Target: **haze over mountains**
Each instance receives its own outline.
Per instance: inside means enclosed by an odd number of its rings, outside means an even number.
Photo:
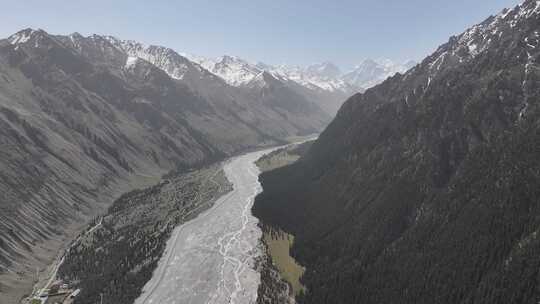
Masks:
[[[415,65],[415,61],[409,61],[403,64],[397,64],[388,59],[376,60],[367,59],[357,66],[345,73],[338,67],[330,62],[326,62],[310,65],[305,67],[285,65],[274,66],[259,62],[255,64],[234,56],[224,56],[213,59],[205,58],[200,56],[185,54],[191,60],[198,63],[209,71],[220,77],[232,86],[246,86],[260,74],[266,72],[273,77],[292,86],[301,86],[305,89],[326,95],[323,102],[319,102],[319,105],[333,115],[341,105],[343,96],[349,96],[378,84],[397,73],[404,73]]]
[[[376,61],[368,59],[364,61],[359,65],[355,67],[352,71],[348,72],[341,76],[344,81],[350,84],[358,86],[367,89],[372,87],[382,82],[397,73],[404,73],[408,70],[416,65],[416,61],[408,61],[402,64],[397,64],[389,60],[380,60]]]
[[[263,70],[280,77],[287,78],[307,86],[317,87],[321,89],[332,91],[340,90],[346,92],[354,92],[367,89],[383,81],[387,78],[397,73],[403,73],[414,66],[417,63],[411,60],[402,64],[394,62],[388,59],[373,60],[369,59],[363,60],[360,64],[345,72],[331,62],[326,62],[309,65],[304,67],[284,64],[275,66],[260,62],[255,64],[249,62],[236,56],[230,56],[226,55],[218,58],[212,59],[190,54],[183,55],[210,71],[226,80],[229,84],[237,86],[243,85],[247,83]]]

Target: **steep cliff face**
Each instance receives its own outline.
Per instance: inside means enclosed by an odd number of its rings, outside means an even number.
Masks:
[[[309,292],[298,300],[302,303],[469,303],[536,303],[540,294],[538,283],[540,243],[537,238],[540,194],[540,78],[539,59],[540,1],[526,1],[519,6],[503,12],[451,39],[420,64],[403,75],[398,74],[376,87],[349,99],[306,156],[295,165],[262,175],[264,192],[257,200],[254,211],[261,218],[296,234],[295,255],[308,268],[303,280]]]
[[[20,287],[27,288],[37,268],[49,263],[61,244],[91,217],[105,208],[122,192],[156,182],[161,175],[170,170],[213,161],[259,145],[277,143],[284,137],[315,132],[327,123],[328,117],[317,107],[306,101],[309,106],[305,111],[290,113],[282,106],[272,107],[247,99],[248,94],[231,87],[199,66],[182,60],[171,49],[161,54],[168,60],[125,49],[100,36],[83,37],[79,35],[55,36],[40,30],[26,29],[0,42],[0,198],[0,290],[2,301],[10,295],[21,296]],[[185,80],[174,77],[183,63],[192,65],[186,72]],[[155,54],[165,48],[152,47],[147,54]],[[195,85],[195,78],[207,76]]]

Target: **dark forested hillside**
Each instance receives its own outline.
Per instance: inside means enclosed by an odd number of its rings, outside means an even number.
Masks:
[[[143,286],[148,282],[165,250],[166,244],[176,226],[192,219],[211,206],[221,196],[232,189],[219,163],[186,173],[172,173],[166,181],[142,190],[135,190],[125,194],[115,201],[103,218],[93,226],[93,230],[83,234],[71,245],[59,270],[59,277],[81,290],[81,296],[76,299],[75,304],[96,303],[103,295],[103,303],[125,304],[132,303],[141,294]]]
[[[272,223],[296,235],[293,251],[297,260],[307,267],[303,280],[308,291],[298,302],[304,303],[537,303],[540,299],[540,241],[537,236],[540,226],[540,41],[540,2],[530,0],[511,10],[507,10],[451,39],[420,64],[403,75],[396,75],[378,86],[348,100],[305,157],[294,164],[262,175],[264,191],[257,199],[253,212],[266,223]]]

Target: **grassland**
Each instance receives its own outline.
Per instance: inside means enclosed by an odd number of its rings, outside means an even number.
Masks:
[[[264,156],[257,160],[256,164],[262,172],[266,172],[282,167],[286,166],[295,162],[300,159],[303,154],[311,147],[313,141],[310,141],[299,144],[296,144],[285,147],[272,152]]]
[[[305,291],[305,287],[301,284],[300,279],[306,269],[298,264],[294,258],[290,254],[290,248],[294,241],[294,236],[283,231],[270,228],[265,230],[263,237],[268,249],[268,253],[271,257],[273,263],[279,271],[282,278],[289,283],[292,288],[294,295],[298,295],[301,291]]]

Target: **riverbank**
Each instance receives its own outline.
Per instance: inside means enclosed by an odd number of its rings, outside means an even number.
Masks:
[[[249,153],[228,160],[223,167],[227,178],[233,184],[233,190],[218,199],[210,209],[202,213],[196,218],[176,228],[167,242],[167,248],[151,278],[144,287],[141,295],[135,302],[136,304],[159,303],[226,303],[247,304],[254,303],[257,298],[257,289],[260,284],[260,275],[256,268],[256,263],[263,254],[260,242],[262,232],[258,225],[258,220],[250,213],[255,196],[263,189],[258,181],[259,170],[253,163],[263,155],[276,148],[265,150]]]
[[[221,162],[201,169],[169,176],[158,184],[145,189],[132,191],[123,195],[113,203],[104,217],[101,225],[90,233],[85,234],[70,250],[59,270],[59,277],[81,291],[78,297],[77,303],[98,303],[102,294],[105,303],[125,304],[134,302],[147,282],[151,277],[165,251],[166,245],[175,227],[189,221],[212,206],[217,199],[232,189],[224,174]]]
[[[17,303],[26,304],[39,293],[39,291],[43,290],[56,272],[58,267],[65,253],[74,242],[78,238],[88,229],[90,223],[84,223],[78,222],[72,224],[60,235],[61,239],[50,239],[47,246],[43,245],[41,249],[44,251],[40,260],[34,264],[28,262],[27,269],[32,264],[33,274],[8,269],[5,273],[0,272],[0,293],[5,292],[8,287],[12,290],[3,297],[1,301],[5,300],[9,303]],[[207,169],[216,166],[222,167],[224,160],[216,160],[212,162],[203,163],[192,168],[182,168],[178,170],[173,170],[168,173],[164,171],[148,173],[153,175],[139,174],[133,174],[125,185],[118,186],[113,195],[104,200],[111,202],[102,204],[111,206],[115,200],[119,200],[123,195],[133,192],[142,191],[160,184],[164,179],[169,181],[176,176],[196,172],[203,172]],[[257,151],[266,147],[267,143],[264,143],[259,146],[248,150],[251,151]],[[206,209],[201,208],[191,215],[195,216]],[[224,185],[230,185],[222,173]],[[10,273],[16,273],[18,277],[14,278],[9,277]],[[103,214],[103,210],[95,215]],[[239,152],[239,154],[248,152],[247,151]]]
[[[263,231],[263,235],[261,241],[265,250],[265,255],[261,260],[259,272],[261,273],[261,282],[257,302],[259,304],[271,304],[294,303],[294,297],[306,291],[300,280],[305,270],[290,254],[290,249],[294,241],[294,236],[285,232],[279,228],[268,225],[261,221],[259,225]],[[308,141],[299,144],[295,144],[279,149],[260,158],[256,163],[259,168],[262,172],[270,171],[291,164],[300,159],[303,154],[310,148],[312,141]]]
[[[64,264],[56,263],[50,268],[53,274],[60,268],[59,277],[83,290],[78,303],[92,303],[102,293],[107,301],[114,299],[115,303],[129,303],[140,294],[143,284],[149,280],[157,264],[157,260],[163,255],[165,244],[172,230],[177,226],[192,219],[212,206],[217,199],[231,189],[225,173],[221,169],[224,163],[217,163],[203,168],[185,173],[172,173],[161,182],[152,187],[127,193],[121,196],[112,206],[104,217],[103,223],[96,231],[92,230],[74,242],[73,250]],[[257,170],[254,164],[251,172],[256,182]],[[265,152],[257,151],[252,163]],[[251,201],[260,190],[257,190],[251,194]],[[114,280],[116,286],[112,287],[106,285]],[[57,276],[48,276],[47,281]],[[127,296],[118,296],[123,293]],[[250,207],[244,210],[250,211]]]

